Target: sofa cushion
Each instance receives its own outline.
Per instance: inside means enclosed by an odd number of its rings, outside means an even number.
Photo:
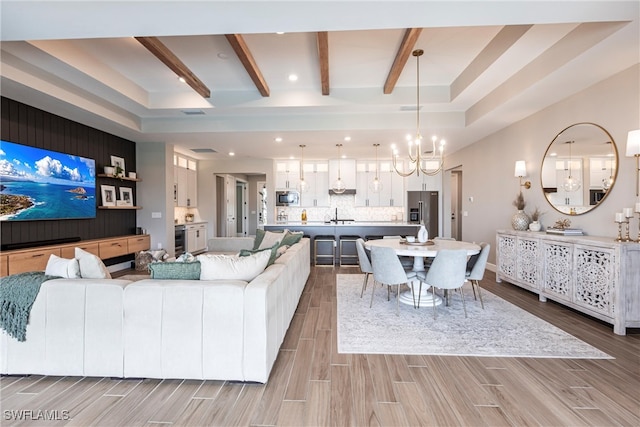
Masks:
[[[264,235],[262,240],[257,248],[253,249],[263,249],[270,248],[275,245],[279,245],[282,240],[285,234],[281,232],[274,232],[266,231]]]
[[[303,236],[303,232],[302,231],[298,232],[290,231],[291,230],[286,230],[284,234],[284,236],[281,242],[280,241],[280,246],[291,246],[297,243],[301,240]]]
[[[243,257],[223,255],[216,255],[206,254],[198,255],[197,258],[201,265],[201,269],[200,280],[228,279],[251,281],[265,269],[271,255],[271,251],[260,251],[258,253]]]
[[[54,254],[51,254],[46,266],[45,271],[45,275],[54,276],[73,279],[76,278],[80,278],[80,269],[79,264],[77,259],[67,259],[59,257]]]
[[[239,254],[240,257],[248,256],[264,251],[270,251],[270,256],[267,265],[268,266],[274,263],[274,262],[279,255],[278,249],[280,248],[280,243],[275,243],[272,247],[268,248],[259,249],[251,250],[246,249],[242,249]]]
[[[76,247],[75,250],[75,257],[78,261],[80,269],[80,274],[82,278],[101,279],[111,279],[111,275],[100,258],[80,248]]]
[[[149,268],[152,279],[162,279],[185,280],[196,280],[200,279],[201,270],[200,261],[195,261],[193,262],[156,262],[149,264],[148,268]]]

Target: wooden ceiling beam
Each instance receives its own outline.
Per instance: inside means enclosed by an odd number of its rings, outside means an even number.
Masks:
[[[267,97],[271,94],[268,86],[250,51],[247,46],[243,38],[240,34],[226,34],[225,36],[234,50],[259,92],[263,97]]]
[[[324,31],[325,32],[317,32],[317,40],[319,60],[320,71],[321,81],[322,95],[330,95],[329,72],[329,55],[328,36],[328,32]]]
[[[205,98],[210,98],[210,90],[175,54],[171,51],[156,37],[135,37],[135,39],[180,77],[199,94]]]
[[[422,31],[422,28],[410,28],[405,31],[404,37],[396,55],[395,59],[386,80],[383,91],[384,94],[391,94],[393,91],[400,75],[410,55],[413,50],[418,38]]]

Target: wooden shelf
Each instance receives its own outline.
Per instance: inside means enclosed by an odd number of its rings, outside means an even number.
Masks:
[[[139,182],[143,180],[140,178],[131,178],[123,176],[124,177],[119,177],[111,175],[103,174],[97,174],[97,177],[108,178],[121,180],[126,181],[130,181]]]
[[[98,206],[98,209],[114,209],[133,210],[138,210],[143,208],[140,206]]]

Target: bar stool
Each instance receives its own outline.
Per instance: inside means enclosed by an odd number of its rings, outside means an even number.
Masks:
[[[340,245],[339,262],[339,266],[350,266],[357,267],[359,264],[357,251],[356,246],[356,241],[361,237],[356,235],[344,235],[339,238]]]
[[[334,235],[319,235],[314,237],[314,266],[329,266],[333,267],[335,262],[336,246],[336,239]],[[323,246],[326,250],[326,246],[330,245],[331,253],[325,252],[318,252]],[[320,262],[323,260],[330,260],[330,263]]]

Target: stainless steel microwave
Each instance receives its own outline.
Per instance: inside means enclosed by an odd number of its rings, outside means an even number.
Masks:
[[[295,191],[276,191],[276,206],[300,206],[300,197],[299,192]]]

